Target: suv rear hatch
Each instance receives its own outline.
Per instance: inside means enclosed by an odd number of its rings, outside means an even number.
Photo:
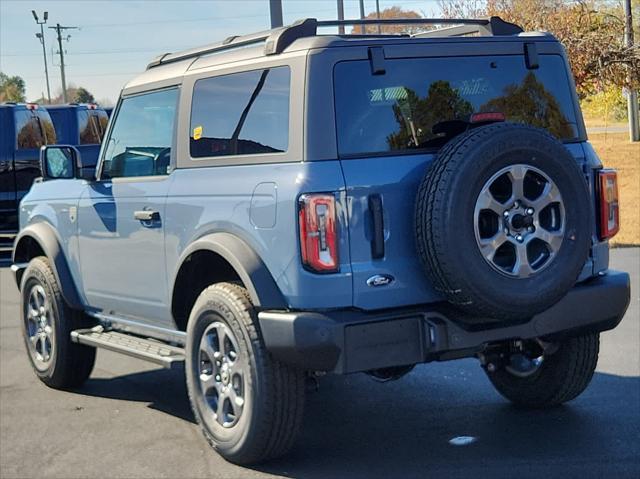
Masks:
[[[441,298],[426,279],[415,248],[414,208],[417,190],[425,171],[440,147],[467,127],[474,113],[502,113],[507,120],[542,127],[563,141],[578,162],[584,162],[584,152],[579,142],[581,125],[565,58],[559,54],[538,54],[534,66],[524,54],[503,55],[397,58],[383,57],[383,69],[373,67],[371,60],[338,61],[334,69],[334,89],[338,150],[346,184],[349,213],[350,258],[352,263],[354,306],[365,309],[375,309],[427,303]]]

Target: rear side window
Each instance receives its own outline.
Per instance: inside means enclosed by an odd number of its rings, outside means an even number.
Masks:
[[[439,148],[464,127],[471,114],[479,112],[502,112],[509,121],[546,128],[553,135],[564,140],[574,139],[578,134],[571,90],[563,58],[556,55],[542,55],[538,69],[528,71],[522,56],[431,58],[385,60],[385,74],[373,75],[368,61],[341,62],[335,66],[334,75],[336,119],[339,151],[341,155],[373,154],[399,152],[413,149]]]
[[[105,112],[100,110],[77,110],[80,144],[100,144],[103,138],[108,120],[108,118]]]
[[[43,110],[17,110],[15,114],[17,141],[17,145],[18,149],[35,149],[47,144],[56,144],[56,136],[55,129],[48,113]]]
[[[176,88],[125,98],[122,102],[114,123],[105,153],[101,176],[104,179],[120,177],[151,176],[168,174],[178,92]]]
[[[252,71],[198,80],[194,85],[190,130],[190,153],[193,158],[276,153],[286,152],[288,145],[290,72],[289,67],[282,67]]]

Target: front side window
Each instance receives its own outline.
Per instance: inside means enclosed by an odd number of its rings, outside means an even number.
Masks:
[[[277,67],[269,69],[246,72],[198,80],[194,85],[190,129],[190,153],[193,158],[276,153],[285,152],[288,148],[290,67]]]
[[[490,112],[502,113],[508,121],[527,124],[544,128],[560,139],[571,140],[577,136],[577,126],[571,89],[563,59],[556,55],[541,55],[538,69],[528,71],[522,55],[507,56],[399,59],[385,60],[385,74],[373,75],[368,61],[348,61],[337,64],[334,71],[335,102],[338,143],[340,155],[349,155],[391,153],[424,148],[439,148],[463,129],[473,113]]]
[[[169,170],[170,157],[178,95],[178,89],[169,89],[125,98],[122,102],[114,123],[105,153],[101,176],[103,179],[123,177],[167,175]]]

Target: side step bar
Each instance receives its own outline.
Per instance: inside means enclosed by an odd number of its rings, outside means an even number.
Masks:
[[[107,349],[112,351],[134,357],[154,363],[170,369],[174,364],[185,360],[185,349],[173,346],[151,339],[147,339],[132,335],[115,331],[106,331],[101,325],[90,329],[84,329],[76,330],[71,332],[71,338],[73,342],[90,346]]]

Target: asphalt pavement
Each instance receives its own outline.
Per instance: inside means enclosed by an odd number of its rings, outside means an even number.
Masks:
[[[422,365],[398,381],[380,384],[363,375],[322,378],[319,391],[308,394],[304,429],[294,449],[286,458],[251,469],[231,466],[210,450],[193,421],[181,371],[166,371],[140,361],[101,350],[91,380],[74,392],[55,391],[42,385],[31,371],[20,335],[18,293],[7,267],[0,270],[0,478],[252,478],[263,477],[322,478],[355,477],[362,478],[449,477],[526,478],[640,477],[640,317],[639,302],[640,248],[614,249],[611,267],[632,273],[632,304],[619,328],[602,335],[599,367],[590,387],[578,399],[562,407],[544,411],[519,410],[496,394],[475,359]]]

